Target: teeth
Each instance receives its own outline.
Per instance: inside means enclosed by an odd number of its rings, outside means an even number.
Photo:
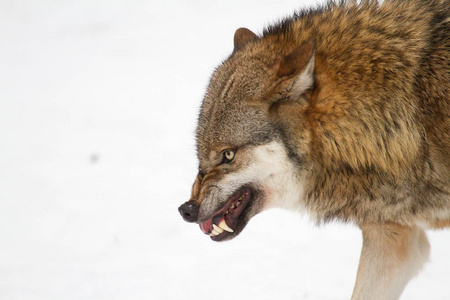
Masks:
[[[224,219],[222,219],[220,223],[218,225],[220,228],[228,232],[233,232],[233,231],[226,223]]]
[[[239,198],[240,202],[241,201],[245,198],[245,194],[242,194]]]
[[[213,229],[211,233],[213,233],[214,235],[218,235],[221,233],[219,232],[214,229]]]
[[[236,208],[235,207],[234,203],[232,203],[231,208],[232,209]]]
[[[220,234],[221,233],[224,231],[223,229],[214,224],[213,225],[212,223],[213,229],[214,227],[213,232],[214,230]]]
[[[238,208],[241,203],[241,201],[238,201],[236,205],[236,208],[237,206]]]

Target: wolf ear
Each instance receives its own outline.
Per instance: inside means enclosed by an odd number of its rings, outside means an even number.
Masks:
[[[312,87],[314,83],[314,74],[315,48],[314,40],[311,39],[295,49],[290,53],[282,58],[277,73],[277,75],[281,80],[294,78],[294,82],[292,86],[292,93],[299,96]]]
[[[233,52],[235,52],[243,48],[249,42],[258,40],[260,38],[254,33],[246,28],[240,28],[236,30],[234,37],[234,48]]]

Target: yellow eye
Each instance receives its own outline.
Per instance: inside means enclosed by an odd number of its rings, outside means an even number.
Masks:
[[[228,150],[223,153],[223,163],[228,163],[232,161],[234,159],[235,153],[233,150]]]

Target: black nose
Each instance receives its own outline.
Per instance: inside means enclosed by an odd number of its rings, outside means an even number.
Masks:
[[[179,207],[178,210],[185,221],[190,222],[196,222],[197,220],[198,212],[199,208],[198,205],[193,202],[189,201],[187,202],[186,202]]]

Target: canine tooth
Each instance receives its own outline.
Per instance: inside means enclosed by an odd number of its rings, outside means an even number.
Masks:
[[[236,208],[237,206],[238,208],[241,203],[241,201],[238,201],[236,205]]]
[[[216,234],[214,235],[218,235],[221,233],[216,230],[214,229],[213,228],[212,233]]]
[[[245,194],[242,194],[239,198],[240,202],[241,201],[245,198]]]
[[[233,232],[233,231],[226,223],[224,219],[222,219],[218,225],[220,228],[228,232]]]
[[[219,234],[223,232],[224,230],[218,226],[214,224],[212,225],[214,229],[212,230],[214,230],[219,233]]]

